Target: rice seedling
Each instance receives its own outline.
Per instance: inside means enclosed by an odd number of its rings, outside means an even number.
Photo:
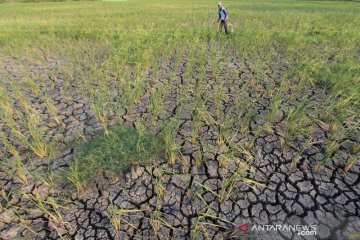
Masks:
[[[306,130],[309,131],[307,135],[313,131],[313,124],[312,126],[311,121],[307,116],[308,108],[310,107],[310,103],[308,103],[308,100],[304,97],[296,107],[294,107],[290,108],[289,112],[286,119],[287,121],[286,129],[281,132],[277,132],[278,135],[279,133],[280,139],[280,143],[282,151],[287,150],[287,149],[290,143],[295,140],[298,136],[303,134]],[[309,126],[308,128],[305,126]]]
[[[214,99],[216,111],[216,116],[218,119],[221,118],[222,114],[222,106],[223,101],[228,101],[228,95],[225,91],[223,86],[221,85],[223,84],[217,84],[214,88]],[[221,82],[220,80],[219,82]]]
[[[206,211],[200,212],[195,224],[194,228],[191,233],[192,238],[198,238],[200,234],[201,234],[205,235],[206,239],[211,239],[215,237],[209,233],[208,228],[211,227],[215,227],[226,228],[222,225],[217,224],[210,222],[213,220],[218,222],[220,221],[232,225],[230,222],[225,219],[218,217],[210,207],[208,204],[205,210]],[[201,197],[200,194],[199,197]]]
[[[25,77],[24,81],[24,85],[28,88],[31,89],[34,94],[38,97],[42,96],[41,95],[40,89],[38,84],[32,79],[28,77]]]
[[[312,141],[312,139],[309,139],[308,141],[304,143],[304,144],[294,158],[292,159],[289,171],[290,172],[294,169],[300,160],[301,160],[303,152],[308,148],[315,144],[317,142]]]
[[[44,213],[51,220],[55,223],[64,223],[63,218],[59,211],[60,209],[65,207],[58,204],[55,199],[50,197],[46,200],[43,200],[37,193],[35,196],[31,194],[22,191],[18,192],[24,197],[32,202],[37,208],[35,211],[39,211]]]
[[[359,151],[356,155],[347,160],[345,166],[344,170],[347,172],[351,169],[358,160],[360,158],[360,154]]]
[[[51,97],[47,95],[45,95],[44,100],[46,107],[50,114],[52,118],[58,124],[64,126],[64,124],[59,117],[59,112],[54,103]]]
[[[282,99],[281,95],[277,94],[272,102],[270,106],[270,111],[267,117],[270,123],[275,124],[277,122],[278,118],[278,113],[280,109],[280,107],[283,101],[283,97]]]
[[[13,177],[16,181],[24,185],[26,185],[30,176],[30,173],[28,169],[20,159],[15,157],[16,158],[7,160],[4,164],[6,168],[4,170],[6,169],[9,175]]]
[[[107,135],[109,134],[108,127],[109,122],[108,121],[107,113],[103,106],[103,103],[105,103],[101,100],[94,100],[96,101],[91,104],[92,109],[94,112],[97,118],[102,125],[102,126],[104,130],[104,134]]]
[[[291,134],[297,129],[301,129],[304,124],[307,123],[308,120],[306,116],[307,110],[308,109],[310,104],[309,103],[306,97],[303,97],[300,102],[297,106],[290,109],[287,117],[288,123],[287,132],[288,130],[290,135]]]
[[[118,237],[122,229],[121,228],[122,224],[125,224],[135,229],[137,229],[137,227],[133,224],[131,222],[127,221],[125,217],[132,213],[140,213],[145,211],[147,210],[139,209],[124,209],[117,207],[119,206],[114,205],[112,201],[110,201],[110,204],[106,211],[106,215],[108,218],[114,230]]]
[[[5,97],[1,99],[5,104],[2,109],[3,118],[6,124],[10,129],[11,134],[18,140],[27,148],[31,150],[33,153],[42,158],[49,156],[51,152],[51,144],[47,143],[43,138],[44,134],[44,128],[39,126],[41,122],[40,118],[36,112],[28,103],[20,91],[17,85],[13,85],[13,89],[19,101],[25,112],[21,113],[19,110],[15,109],[13,105],[10,101],[8,96],[4,95]],[[7,139],[2,135],[4,142],[11,152],[16,155],[16,151],[11,145],[8,137]],[[19,124],[27,130],[27,134],[21,131]],[[18,123],[15,123],[15,118],[18,119]]]
[[[200,186],[206,191],[211,193],[212,194],[222,203],[230,199],[232,194],[236,190],[239,183],[241,183],[245,184],[251,188],[255,190],[257,186],[258,187],[265,187],[267,186],[257,181],[251,179],[247,177],[245,177],[245,175],[250,169],[250,165],[242,161],[240,161],[240,164],[236,171],[235,171],[230,175],[222,179],[219,190],[215,191],[211,189],[205,185],[195,181],[193,182]]]
[[[174,137],[175,134],[179,127],[177,119],[175,119],[169,122],[165,123],[164,122],[163,133],[163,139],[165,148],[165,152],[169,162],[171,165],[175,164],[176,158],[179,152],[180,148],[180,146],[175,142]]]
[[[149,172],[151,176],[154,180],[153,182],[156,195],[160,200],[164,196],[164,192],[166,191],[163,180],[162,178],[165,171],[163,168],[157,167],[153,169],[149,167],[147,167],[147,172]]]
[[[163,226],[164,227],[174,230],[172,231],[177,230],[166,220],[165,216],[166,217],[164,213],[163,213],[157,209],[156,209],[152,211],[151,210],[149,218],[149,222],[156,236],[162,239],[170,237],[170,236],[164,234],[162,230]]]
[[[53,186],[54,186],[54,176],[52,172],[48,172],[44,173],[34,170],[36,171],[32,171],[31,174],[32,176],[46,186],[50,188]]]
[[[46,141],[43,137],[44,136],[44,132],[43,128],[40,127],[29,121],[28,126],[28,130],[32,138],[32,142],[27,142],[25,137],[23,138],[24,140],[32,151],[38,156],[42,158],[49,156],[51,152],[50,147],[51,147]]]
[[[153,90],[150,96],[150,111],[152,115],[152,122],[155,126],[157,119],[157,117],[164,113],[163,102],[164,102],[165,94],[165,89],[164,85],[162,85],[158,88]]]
[[[80,172],[78,160],[77,162],[76,160],[69,165],[69,170],[67,174],[65,182],[66,181],[68,181],[75,186],[75,187],[78,192],[78,193],[83,192],[84,188],[87,184],[87,182],[82,176]]]
[[[348,240],[355,240],[360,238],[360,232],[353,232],[353,234],[352,232],[348,238]]]
[[[20,154],[16,147],[10,140],[8,136],[7,136],[2,132],[0,132],[0,139],[2,143],[5,147],[8,152],[13,155],[15,159],[20,157]]]
[[[37,112],[30,104],[24,93],[20,87],[17,83],[11,82],[11,88],[16,98],[19,102],[24,112],[24,115],[28,116],[28,118],[32,120],[35,124],[39,124],[41,120]]]
[[[32,234],[36,235],[36,230],[33,228],[32,223],[30,220],[25,217],[15,208],[9,208],[11,209],[7,209],[11,212],[12,221],[13,219],[15,223],[16,221],[16,225],[20,226],[25,229],[32,233]]]
[[[49,196],[45,201],[37,192],[35,195],[19,190],[19,194],[23,197],[27,199],[33,204],[35,208],[28,208],[22,209],[20,206],[19,209],[24,210],[31,212],[41,213],[49,220],[49,224],[57,233],[60,239],[65,239],[60,232],[60,229],[66,226],[71,228],[71,224],[65,221],[60,211],[61,209],[65,209],[65,207],[59,204],[55,198]],[[31,231],[31,223],[26,221],[23,217],[18,217],[23,220],[21,220],[22,226],[24,226]],[[35,230],[31,232],[36,233]]]

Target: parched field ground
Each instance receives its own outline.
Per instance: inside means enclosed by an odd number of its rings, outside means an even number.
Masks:
[[[225,1],[234,30],[228,37],[218,31],[216,2],[202,1],[130,1],[123,2],[4,3],[0,5],[0,234],[0,239],[250,239],[236,228],[244,223],[316,225],[316,235],[303,236],[291,231],[249,232],[257,239],[358,239],[360,235],[360,131],[359,127],[360,71],[360,4],[356,2],[295,1]],[[114,165],[109,165],[104,152],[105,161],[100,164],[90,155],[81,156],[81,148],[98,135],[110,136],[120,125],[122,129],[132,129],[140,136],[145,132],[162,143],[160,154],[143,161],[132,160],[131,156]]]

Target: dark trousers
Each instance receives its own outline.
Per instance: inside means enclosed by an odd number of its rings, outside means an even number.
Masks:
[[[221,32],[223,27],[225,29],[225,33],[228,34],[227,26],[227,22],[225,20],[221,20],[220,23],[219,27]]]

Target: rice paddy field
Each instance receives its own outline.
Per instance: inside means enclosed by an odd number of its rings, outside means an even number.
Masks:
[[[360,3],[355,1],[248,0],[231,0],[223,2],[234,30],[228,36],[218,30],[217,1],[157,0],[130,0],[124,1],[0,3],[0,239],[360,239]],[[252,226],[285,224],[312,227],[312,231],[286,230],[256,230]]]

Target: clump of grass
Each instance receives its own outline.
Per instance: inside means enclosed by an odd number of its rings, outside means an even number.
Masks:
[[[110,129],[107,135],[99,135],[92,139],[80,145],[79,150],[74,159],[70,164],[69,168],[65,173],[65,183],[70,182],[75,186],[78,191],[82,191],[87,186],[92,184],[98,177],[104,171],[111,173],[118,174],[129,168],[131,164],[146,164],[160,157],[164,154],[164,146],[163,141],[159,137],[134,129],[121,127],[117,126]]]

